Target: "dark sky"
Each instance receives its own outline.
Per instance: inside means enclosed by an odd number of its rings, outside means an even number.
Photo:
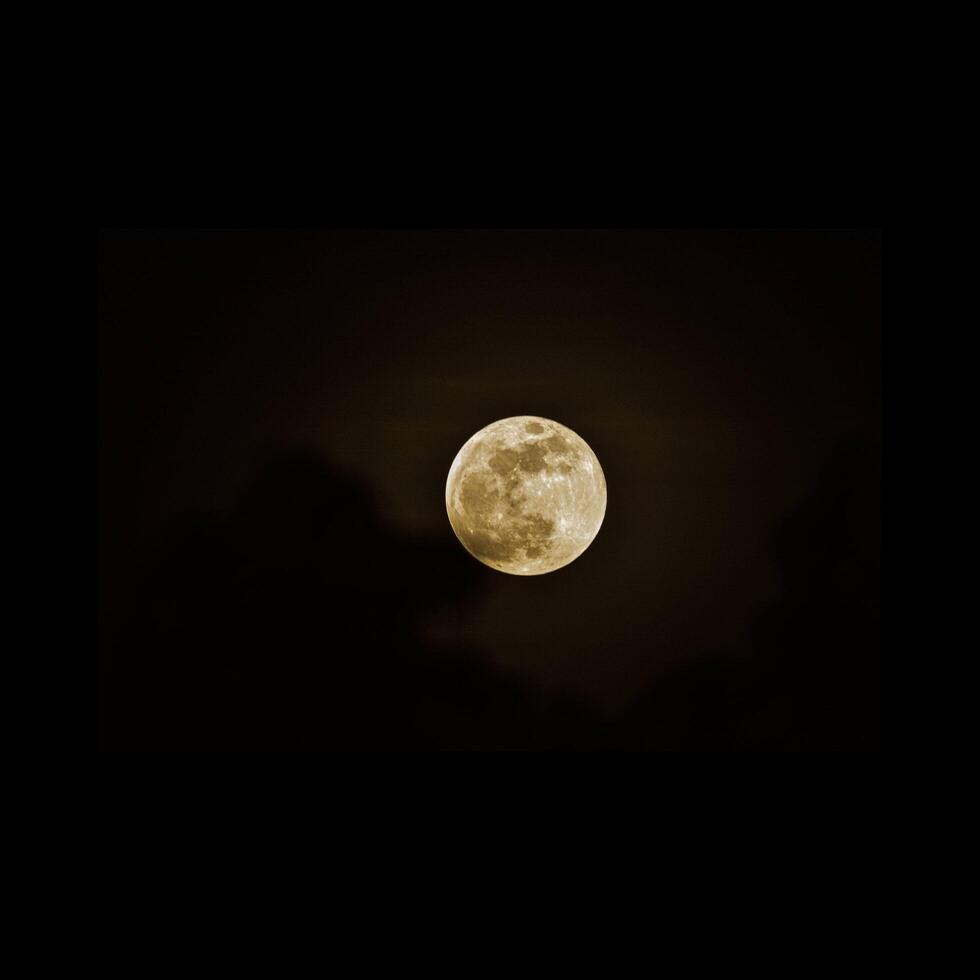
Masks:
[[[880,233],[867,231],[510,231],[109,231],[99,235],[100,591],[103,621],[127,606],[127,585],[159,542],[192,513],[226,521],[267,462],[290,448],[321,458],[368,489],[380,527],[462,553],[474,578],[472,601],[445,599],[426,609],[418,628],[422,645],[464,649],[527,688],[575,699],[597,718],[617,718],[700,662],[751,656],[758,626],[787,592],[787,576],[773,545],[781,529],[824,491],[842,452],[878,454],[881,422]],[[498,418],[525,414],[547,416],[573,429],[591,445],[605,470],[609,498],[603,529],[583,556],[559,572],[531,578],[503,575],[463,554],[446,517],[443,492],[447,471],[458,449],[474,432]],[[371,540],[347,536],[329,562],[369,576]],[[370,615],[387,616],[381,593]],[[139,642],[128,642],[126,657],[139,658]],[[797,547],[818,548],[819,534]],[[371,658],[368,648],[344,656]]]

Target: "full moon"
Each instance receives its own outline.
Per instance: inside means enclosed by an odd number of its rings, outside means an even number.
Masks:
[[[446,486],[446,506],[452,528],[466,550],[484,564],[504,573],[527,576],[548,573],[571,563],[589,547],[602,525],[606,506],[606,483],[599,461],[587,443],[572,430],[550,419],[532,416],[517,416],[496,421],[474,434],[460,449],[450,469]]]

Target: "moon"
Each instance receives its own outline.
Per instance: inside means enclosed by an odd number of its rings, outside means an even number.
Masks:
[[[589,547],[599,530],[604,517],[607,497],[605,478],[595,453],[578,434],[558,422],[536,416],[517,416],[496,421],[475,433],[460,449],[451,466],[446,483],[446,507],[452,528],[464,548],[482,563],[503,573],[526,576],[549,573],[571,563]]]

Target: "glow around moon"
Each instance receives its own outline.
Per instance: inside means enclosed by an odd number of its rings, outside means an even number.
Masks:
[[[487,566],[512,575],[536,575],[551,572],[572,562],[587,549],[602,525],[606,504],[606,482],[598,460],[588,444],[572,430],[552,420],[533,416],[517,416],[494,422],[474,434],[461,448],[450,469],[446,486],[446,507],[453,530],[467,551]]]

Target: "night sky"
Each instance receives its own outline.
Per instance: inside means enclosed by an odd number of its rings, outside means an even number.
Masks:
[[[873,750],[880,747],[881,235],[869,230],[102,230],[99,234],[99,737],[102,750],[166,751],[415,750]],[[605,522],[589,549],[566,568],[538,577],[507,576],[481,565],[460,547],[447,520],[443,489],[453,457],[473,432],[514,414],[546,416],[578,432],[598,455],[609,487]]]

